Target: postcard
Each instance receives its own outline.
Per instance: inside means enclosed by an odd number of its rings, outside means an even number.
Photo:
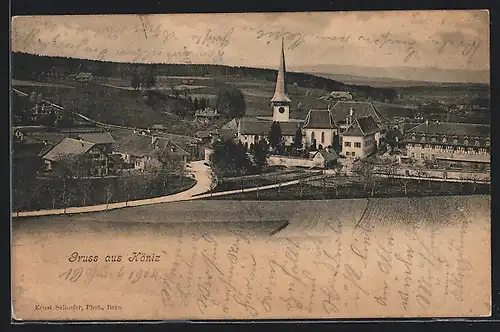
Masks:
[[[429,317],[478,317],[491,315],[491,192],[489,12],[485,10],[415,11],[45,16],[19,16],[12,18],[11,31],[12,318],[18,321],[319,319]]]

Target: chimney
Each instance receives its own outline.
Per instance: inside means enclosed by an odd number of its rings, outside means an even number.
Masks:
[[[45,138],[44,143],[45,146],[46,144],[47,146],[48,142]]]
[[[354,114],[353,108],[350,108],[350,116],[351,118]]]
[[[425,124],[428,125],[429,123],[428,119],[427,121],[426,119]]]
[[[151,136],[151,144],[154,144],[155,138],[154,136]]]
[[[330,107],[331,107],[329,103],[328,105],[328,111],[330,111]]]

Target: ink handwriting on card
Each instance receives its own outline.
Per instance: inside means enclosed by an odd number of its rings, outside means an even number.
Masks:
[[[181,237],[166,250],[160,252],[161,260],[149,266],[145,263],[139,266],[126,259],[112,263],[103,261],[83,263],[83,253],[70,256],[76,261],[58,274],[59,280],[75,285],[85,285],[95,287],[123,287],[131,292],[154,292],[165,307],[170,308],[181,305],[187,308],[195,308],[200,317],[241,315],[251,318],[258,318],[277,310],[284,310],[294,315],[316,314],[320,317],[334,317],[347,308],[360,308],[365,301],[388,309],[396,305],[406,312],[417,310],[431,310],[435,298],[445,296],[448,301],[463,301],[463,292],[467,285],[467,273],[473,269],[472,264],[463,257],[463,238],[450,244],[450,251],[443,254],[435,252],[422,235],[422,231],[418,227],[404,232],[388,229],[384,231],[375,230],[366,219],[355,231],[346,231],[339,221],[330,223],[330,229],[334,230],[331,236],[307,235],[301,238],[285,237],[280,240],[280,251],[265,254],[253,251],[257,240],[239,232],[228,231],[222,243],[220,236],[204,234],[188,240]],[[464,221],[460,235],[465,238],[467,225]],[[116,253],[124,257],[135,256],[125,253]],[[438,281],[447,278],[446,284]],[[427,274],[429,269],[433,271],[432,275]]]

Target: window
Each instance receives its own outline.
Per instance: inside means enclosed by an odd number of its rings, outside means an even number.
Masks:
[[[361,143],[359,142],[355,142],[354,145],[355,148],[361,148]]]
[[[431,142],[436,142],[437,141],[436,137],[432,137],[431,140]]]
[[[313,142],[315,139],[315,132],[312,132],[311,135],[311,141]]]
[[[486,142],[486,146],[490,146],[490,139],[487,139]]]
[[[346,153],[346,156],[349,156],[350,154],[350,152],[348,150]]]
[[[321,143],[324,143],[325,139],[325,133],[323,132],[321,132]]]
[[[464,145],[468,145],[469,142],[466,138],[464,141]]]
[[[411,153],[411,158],[415,158],[415,153]]]
[[[285,108],[283,107],[279,107],[278,111],[281,113],[284,113],[285,112]]]
[[[447,138],[445,137],[443,137],[442,140],[443,143],[446,143],[447,142]]]
[[[420,156],[422,160],[423,159],[425,158],[425,154],[423,153],[422,152]]]
[[[347,141],[344,143],[345,147],[351,147],[351,142],[347,142]]]
[[[421,142],[425,142],[426,140],[425,135],[422,135],[420,140]]]
[[[435,155],[433,153],[431,156],[432,159],[435,159]]]
[[[453,144],[458,144],[458,138],[454,138],[453,140]]]
[[[475,146],[479,146],[480,144],[479,140],[476,140],[474,143]]]
[[[352,155],[353,158],[355,156],[355,152],[353,150]]]

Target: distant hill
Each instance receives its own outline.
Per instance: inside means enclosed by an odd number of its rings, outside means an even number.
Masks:
[[[369,80],[378,79],[382,81],[406,81],[436,83],[476,83],[489,84],[490,80],[490,74],[489,70],[448,69],[444,69],[433,67],[422,68],[410,67],[389,67],[385,68],[377,67],[349,66],[324,64],[326,65],[309,65],[290,67],[290,70],[303,72],[307,72],[315,74],[340,75],[347,75],[351,77],[358,78],[362,77]]]
[[[12,57],[13,78],[24,80],[32,80],[42,74],[65,76],[82,72],[89,72],[96,76],[125,78],[139,71],[154,72],[154,75],[171,76],[186,76],[237,77],[249,77],[269,81],[275,81],[277,71],[273,69],[238,67],[219,65],[193,64],[189,65],[183,64],[149,64],[105,62],[92,60],[42,56],[13,52]],[[289,85],[297,85],[302,87],[330,91],[349,91],[359,100],[367,99],[379,101],[392,101],[397,99],[397,93],[395,89],[380,87],[374,87],[362,84],[346,84],[327,77],[299,72],[289,72],[287,76]]]

